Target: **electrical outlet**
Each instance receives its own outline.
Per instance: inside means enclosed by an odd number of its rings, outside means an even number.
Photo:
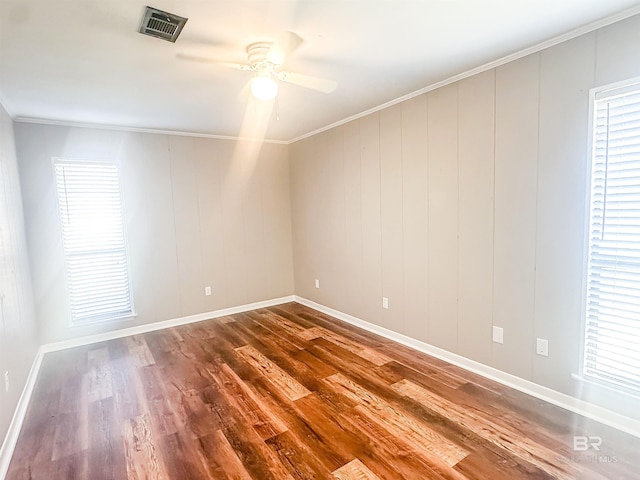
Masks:
[[[319,279],[315,279],[315,288],[318,289],[320,288],[320,283]]]
[[[384,309],[388,309],[389,307],[389,302],[387,297],[383,297],[382,300],[382,306]]]
[[[493,326],[493,331],[492,336],[493,342],[503,344],[503,328],[495,326]]]
[[[536,338],[536,353],[539,355],[547,357],[548,355],[548,340],[540,338]]]
[[[5,392],[9,392],[10,388],[10,384],[9,373],[7,370],[4,374]]]
[[[206,286],[205,289],[205,294],[206,296],[210,296],[212,295],[212,291],[210,286]]]

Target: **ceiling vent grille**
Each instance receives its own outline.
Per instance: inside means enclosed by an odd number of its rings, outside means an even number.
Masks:
[[[147,6],[139,31],[140,33],[158,38],[172,42],[175,42],[188,19]]]

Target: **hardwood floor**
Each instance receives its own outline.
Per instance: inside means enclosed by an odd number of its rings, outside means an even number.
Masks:
[[[415,479],[640,479],[640,440],[500,385],[436,359],[355,328],[293,302],[284,305],[54,353],[46,355],[9,470],[7,480],[30,479],[327,479],[350,480]],[[573,451],[574,434],[602,438],[601,450]]]

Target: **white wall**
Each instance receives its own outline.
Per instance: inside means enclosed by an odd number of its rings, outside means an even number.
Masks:
[[[640,15],[439,89],[301,141],[290,146],[295,292],[300,296],[556,390],[640,418],[637,400],[578,382],[571,375],[579,372],[584,251],[588,166],[589,88],[640,76]],[[549,339],[549,357],[535,356],[535,337]],[[504,345],[491,342],[491,325],[504,327]],[[381,296],[389,297],[390,309],[381,309]],[[314,279],[320,279],[321,289],[314,288]]]
[[[256,143],[22,123],[16,123],[15,131],[38,324],[43,344],[114,329],[155,322],[293,294],[288,154],[286,145],[264,144],[261,149]],[[127,322],[68,328],[69,312],[51,157],[73,160],[115,160],[121,164],[128,245],[136,318]],[[204,286],[212,286],[213,296],[204,296]]]
[[[37,350],[38,340],[35,325],[35,319],[22,211],[22,205],[15,150],[12,120],[0,104],[0,293],[0,446],[5,437]],[[4,374],[9,371],[10,387],[9,392],[5,392]]]

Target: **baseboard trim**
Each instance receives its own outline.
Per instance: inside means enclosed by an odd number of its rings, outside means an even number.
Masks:
[[[439,348],[405,335],[401,334],[299,296],[295,296],[296,302],[368,331],[445,361],[469,371],[545,401],[640,438],[640,421],[625,416],[613,411],[543,386]]]
[[[88,345],[114,339],[160,330],[167,328],[184,325],[235,314],[296,301],[295,296],[287,296],[213,311],[146,324],[102,333],[58,342],[50,343],[42,345],[41,350],[45,353],[62,350],[75,347]]]
[[[19,399],[6,435],[0,449],[0,479],[5,479],[22,426],[41,366],[43,356],[43,352],[39,349],[36,354],[34,359],[25,384]]]

